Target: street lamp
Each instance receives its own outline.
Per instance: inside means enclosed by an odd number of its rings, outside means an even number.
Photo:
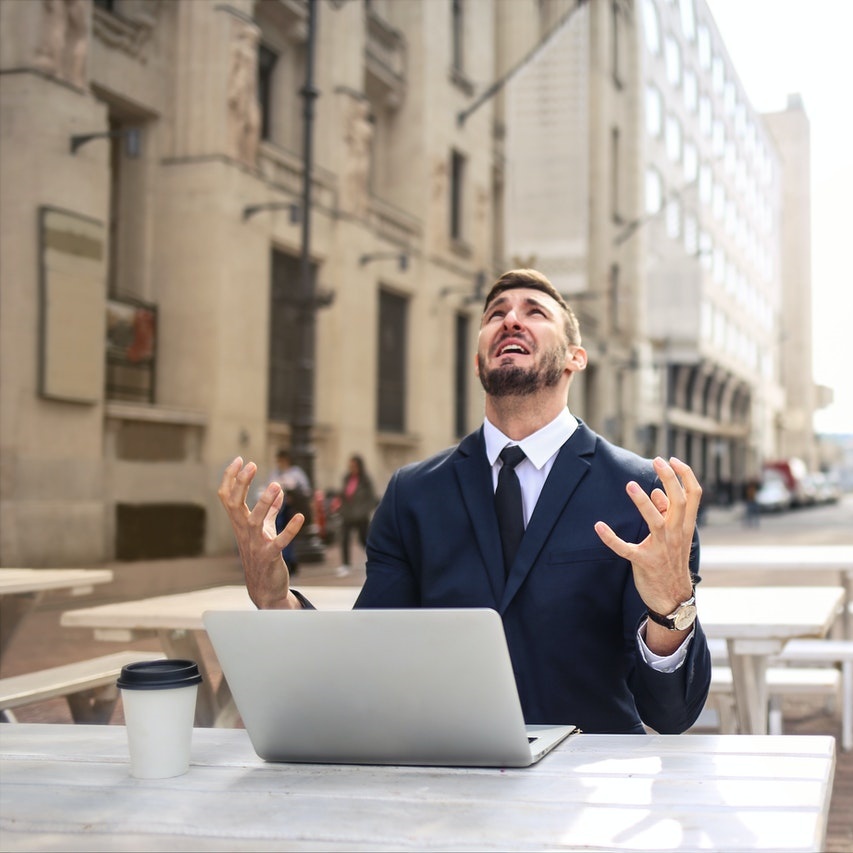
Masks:
[[[299,284],[297,302],[299,318],[297,325],[298,340],[291,427],[291,448],[294,461],[304,469],[310,482],[314,482],[314,450],[312,444],[312,435],[314,424],[314,406],[316,310],[315,283],[310,261],[311,237],[314,105],[319,93],[314,85],[314,67],[316,36],[316,0],[308,0],[308,19],[305,64],[305,83],[300,93],[303,100],[303,156],[302,223]]]

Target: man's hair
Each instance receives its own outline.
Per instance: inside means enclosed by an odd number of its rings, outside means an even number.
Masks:
[[[532,269],[516,269],[506,272],[498,278],[486,297],[483,312],[485,313],[492,301],[500,294],[508,290],[524,288],[537,290],[546,294],[556,301],[564,312],[566,337],[571,345],[580,345],[581,339],[579,324],[576,316],[563,297],[544,274]]]

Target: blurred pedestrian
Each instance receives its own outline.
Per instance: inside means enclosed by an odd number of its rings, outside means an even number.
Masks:
[[[268,483],[276,482],[281,485],[284,495],[284,500],[276,518],[276,532],[280,533],[296,512],[303,511],[303,505],[310,495],[310,483],[304,470],[299,466],[294,464],[289,450],[281,447],[276,456],[276,464],[268,479]],[[298,559],[295,548],[295,539],[291,541],[282,551],[282,557],[290,568],[291,573],[295,574],[298,570]]]
[[[337,571],[338,576],[347,576],[352,570],[350,545],[351,533],[356,532],[360,546],[365,547],[369,523],[378,502],[371,478],[366,472],[363,458],[355,453],[349,458],[348,471],[343,480],[340,511],[342,523],[341,537],[342,564]]]
[[[760,487],[760,483],[755,479],[751,479],[746,483],[744,492],[745,502],[745,525],[748,527],[760,527],[760,508],[757,497]]]

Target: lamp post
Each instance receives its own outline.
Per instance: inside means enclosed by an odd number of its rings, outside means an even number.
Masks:
[[[311,267],[311,198],[312,192],[314,103],[319,93],[314,86],[314,61],[316,34],[316,0],[308,0],[308,27],[306,51],[305,83],[300,93],[303,99],[303,159],[302,222],[299,286],[298,291],[298,357],[295,374],[291,427],[291,448],[294,461],[304,469],[313,485],[314,479],[314,449],[312,443],[312,434],[314,425],[315,343],[316,312],[315,283]]]
[[[318,306],[316,284],[311,265],[311,237],[314,105],[319,93],[314,85],[314,66],[316,35],[316,0],[308,0],[308,25],[305,66],[305,83],[300,93],[303,100],[303,167],[300,270],[297,303],[299,321],[297,325],[298,344],[291,421],[291,452],[294,463],[303,468],[314,488],[314,460],[313,433],[315,418],[315,381],[316,313]],[[324,549],[313,515],[313,495],[308,495],[308,507],[296,507],[306,512],[307,524],[294,543],[299,562],[315,562],[323,559]]]

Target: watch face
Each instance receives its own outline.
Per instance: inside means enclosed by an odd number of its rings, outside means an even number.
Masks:
[[[695,604],[684,604],[676,612],[673,619],[674,626],[676,630],[684,630],[690,627],[696,619],[697,611]]]

